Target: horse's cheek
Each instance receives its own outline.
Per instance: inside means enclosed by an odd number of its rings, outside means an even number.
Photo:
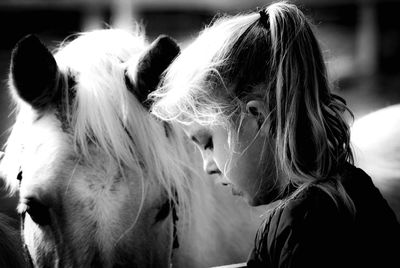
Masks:
[[[158,232],[154,232],[160,236],[156,241],[163,241],[162,243],[158,244],[158,248],[155,250],[162,256],[158,256],[157,260],[161,260],[161,263],[159,263],[154,267],[169,267],[170,262],[172,261],[171,258],[171,253],[173,250],[173,243],[174,239],[173,234],[173,225],[172,216],[170,215],[163,224],[162,228],[163,229]],[[179,239],[178,237],[175,239]]]
[[[166,268],[170,267],[173,238],[173,227],[172,218],[170,214],[166,219],[159,223],[153,224],[147,231],[148,235],[146,240],[145,236],[141,238],[147,243],[146,247],[149,249],[147,251],[149,255],[147,256],[148,260],[152,265],[151,267],[155,267]]]
[[[23,234],[24,236],[24,241],[29,252],[31,258],[34,265],[38,267],[46,267],[53,266],[57,260],[55,249],[55,238],[49,226],[45,226],[41,227],[34,223],[28,214],[25,217]]]

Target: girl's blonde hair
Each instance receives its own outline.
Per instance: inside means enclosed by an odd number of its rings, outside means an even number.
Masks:
[[[171,66],[166,74],[162,86],[151,95],[155,102],[151,112],[164,120],[171,120],[186,124],[194,121],[204,125],[222,125],[229,129],[240,125],[248,101],[256,99],[263,101],[268,111],[267,122],[273,142],[270,150],[274,150],[275,165],[298,189],[297,193],[312,183],[318,185],[336,201],[342,201],[352,212],[354,207],[338,179],[345,162],[352,163],[353,159],[350,144],[349,126],[344,119],[344,113],[348,112],[352,116],[343,99],[330,92],[326,69],[318,42],[312,30],[312,24],[295,5],[283,1],[268,6],[264,11],[219,18],[210,27],[203,30],[197,39],[183,51]]]

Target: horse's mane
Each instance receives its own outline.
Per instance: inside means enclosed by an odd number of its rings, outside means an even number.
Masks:
[[[79,34],[75,40],[62,43],[55,54],[57,64],[67,80],[67,75],[75,80],[75,87],[63,90],[63,110],[66,115],[65,119],[70,127],[74,150],[86,161],[91,161],[90,148],[94,145],[104,151],[109,158],[117,161],[123,174],[124,166],[134,170],[142,181],[153,179],[161,184],[165,189],[172,201],[183,207],[187,204],[187,168],[189,162],[180,132],[177,128],[167,138],[162,124],[156,121],[128,90],[124,81],[125,70],[134,73],[137,61],[148,45],[143,35],[139,31],[133,34],[120,30],[108,29]],[[16,146],[10,143],[21,142],[18,138],[20,131],[27,131],[18,123],[18,119],[26,117],[23,113],[32,113],[32,109],[27,109],[25,104],[17,103],[18,109],[17,121],[7,145],[7,149]],[[15,180],[16,173],[14,169],[14,175],[6,180]]]

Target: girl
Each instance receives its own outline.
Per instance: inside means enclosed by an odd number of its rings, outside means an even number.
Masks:
[[[180,123],[188,135],[201,151],[206,172],[217,176],[222,184],[231,186],[233,193],[241,196],[252,206],[267,204],[280,199],[277,206],[269,212],[256,237],[255,246],[247,262],[248,267],[384,267],[394,264],[400,238],[400,227],[392,211],[367,174],[352,165],[352,153],[349,140],[349,125],[344,121],[345,112],[350,112],[341,98],[331,93],[321,52],[310,23],[297,7],[289,3],[282,2],[271,5],[261,11],[218,19],[197,38],[174,62],[167,73],[162,85],[152,96],[155,101],[152,112],[161,119]]]

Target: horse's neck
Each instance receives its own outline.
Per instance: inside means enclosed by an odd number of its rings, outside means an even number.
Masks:
[[[233,196],[228,188],[216,185],[212,178],[204,174],[202,179],[192,180],[192,186],[193,192],[191,198],[191,220],[189,224],[179,228],[180,232],[179,238],[180,246],[174,255],[174,267],[208,267],[230,263],[236,263],[245,261],[253,245],[254,238],[256,231],[262,220],[261,216],[265,210],[265,207],[253,208],[249,207],[244,201]]]
[[[1,236],[0,243],[0,267],[16,267],[14,268],[23,267],[27,267],[23,254],[22,245],[20,238],[20,234],[17,226],[12,225],[19,225],[16,223],[13,224],[13,220],[5,215],[0,213],[0,238]]]

